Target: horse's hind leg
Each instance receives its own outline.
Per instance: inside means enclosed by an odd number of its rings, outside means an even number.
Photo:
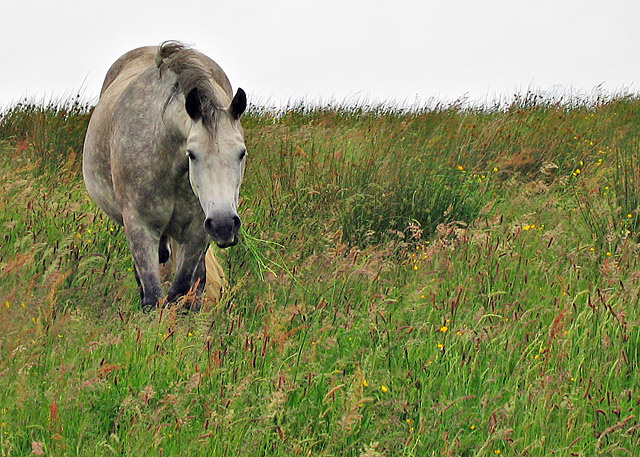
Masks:
[[[125,232],[133,258],[138,280],[142,288],[142,305],[143,311],[147,312],[156,307],[159,301],[163,296],[159,273],[158,252],[160,236],[153,233],[146,227],[132,217],[123,216],[124,222]]]
[[[160,264],[164,264],[170,259],[171,255],[171,250],[169,241],[168,237],[165,233],[160,239],[158,252],[159,262]]]

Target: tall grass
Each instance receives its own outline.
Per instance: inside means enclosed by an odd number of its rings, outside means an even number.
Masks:
[[[90,109],[72,102],[48,105],[21,103],[1,113],[0,175],[5,185],[0,207],[0,455],[155,456],[270,456],[579,455],[633,455],[640,452],[638,394],[640,352],[637,141],[640,101],[634,96],[567,104],[527,95],[503,106],[488,109],[439,106],[430,109],[398,110],[387,107],[308,107],[303,104],[278,111],[254,108],[243,119],[250,156],[242,192],[243,242],[219,254],[231,284],[220,306],[207,312],[183,315],[170,308],[148,315],[141,313],[124,234],[88,200],[79,171],[81,145]]]
[[[79,95],[72,99],[39,103],[24,100],[10,107],[0,114],[0,139],[13,141],[21,149],[31,148],[41,162],[49,167],[80,164],[84,138],[92,107],[81,99]]]
[[[614,187],[620,209],[622,219],[625,221],[622,225],[626,233],[633,234],[640,242],[640,166],[638,162],[640,155],[640,145],[636,142],[631,148],[625,149],[618,154],[616,166],[616,178],[614,182]]]

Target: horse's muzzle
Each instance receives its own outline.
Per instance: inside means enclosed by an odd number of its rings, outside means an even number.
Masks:
[[[238,236],[236,235],[233,240],[229,243],[220,243],[216,242],[216,244],[218,247],[223,249],[226,248],[234,246],[238,243]]]
[[[216,244],[221,248],[225,248],[236,245],[238,243],[238,239],[237,235],[241,225],[241,221],[237,214],[229,214],[231,215],[226,215],[207,218],[204,223],[205,230],[213,239]]]

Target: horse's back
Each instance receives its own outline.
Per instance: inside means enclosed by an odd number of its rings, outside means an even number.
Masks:
[[[127,79],[139,73],[155,63],[155,57],[158,48],[155,46],[148,46],[137,48],[128,52],[115,61],[109,69],[106,75],[100,94],[101,97],[107,89],[117,78],[121,76]]]
[[[150,66],[156,65],[156,58],[159,46],[145,46],[129,51],[114,62],[108,71],[103,84],[100,94],[101,97],[114,81],[128,81],[131,77],[140,73]],[[196,51],[200,62],[209,72],[214,82],[229,96],[233,96],[232,88],[229,79],[220,66],[213,60],[204,54]]]

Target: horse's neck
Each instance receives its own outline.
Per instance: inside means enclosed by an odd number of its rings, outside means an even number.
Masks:
[[[192,121],[186,112],[184,106],[177,100],[173,100],[167,107],[163,115],[163,123],[169,136],[171,136],[173,141],[176,141],[179,136],[181,141],[186,142],[192,125]]]

